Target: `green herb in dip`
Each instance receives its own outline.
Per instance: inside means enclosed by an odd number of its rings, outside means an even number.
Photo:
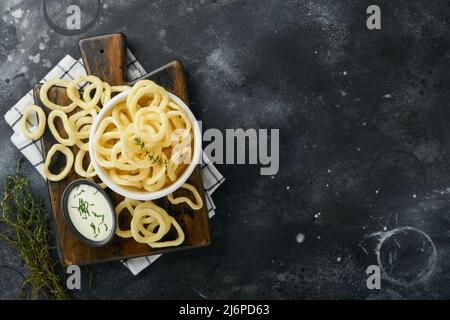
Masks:
[[[80,184],[72,190],[68,196],[67,200],[68,214],[74,227],[79,231],[81,235],[93,241],[104,241],[111,233],[112,221],[113,213],[107,199],[105,197],[101,192],[92,186],[87,184]]]

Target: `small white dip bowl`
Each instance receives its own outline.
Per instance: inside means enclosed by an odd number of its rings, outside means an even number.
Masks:
[[[200,128],[195,117],[187,105],[178,97],[168,92],[169,97],[185,111],[192,124],[194,139],[194,145],[191,163],[188,166],[181,176],[171,184],[155,192],[151,192],[144,190],[140,191],[136,190],[128,189],[118,185],[111,180],[104,168],[99,165],[95,158],[94,141],[95,132],[96,132],[101,121],[109,111],[119,103],[127,99],[130,90],[121,93],[107,102],[95,119],[92,126],[89,138],[89,150],[91,162],[100,179],[113,191],[123,196],[131,199],[145,201],[152,200],[164,197],[178,189],[184,184],[191,175],[196,166],[200,162],[202,142]]]

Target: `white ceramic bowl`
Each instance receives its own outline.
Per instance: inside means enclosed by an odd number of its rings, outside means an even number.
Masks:
[[[97,162],[94,155],[94,137],[100,122],[110,110],[120,102],[126,100],[129,94],[130,90],[121,93],[107,102],[95,119],[90,133],[89,142],[89,150],[91,162],[100,179],[113,191],[123,196],[136,200],[148,201],[164,197],[181,187],[191,175],[196,166],[200,162],[201,150],[201,144],[202,142],[200,129],[196,118],[186,104],[178,97],[168,92],[169,97],[185,111],[192,125],[194,136],[194,145],[191,163],[188,166],[182,175],[175,181],[171,184],[155,192],[150,192],[145,190],[141,191],[127,189],[118,185],[111,180],[103,168]]]

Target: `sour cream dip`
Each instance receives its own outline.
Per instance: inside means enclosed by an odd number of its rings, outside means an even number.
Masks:
[[[82,179],[74,181],[68,185],[63,194],[61,205],[65,221],[71,230],[80,240],[89,245],[96,246],[106,244],[113,236],[115,232],[115,213],[114,208],[110,199],[104,190],[94,182],[87,180]]]

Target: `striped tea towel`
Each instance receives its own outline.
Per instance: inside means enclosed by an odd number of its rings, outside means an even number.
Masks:
[[[34,103],[33,91],[31,90],[21,99],[6,113],[4,117],[6,121],[12,128],[14,132],[11,138],[12,143],[17,147],[26,159],[34,166],[44,179],[43,166],[44,161],[40,142],[30,140],[21,133],[21,127],[20,120],[25,109]],[[205,191],[208,214],[210,218],[215,214],[215,206],[212,200],[211,195],[225,179],[203,152],[201,170]],[[67,54],[41,81],[41,83],[57,78],[65,79],[69,81],[86,74],[81,59],[76,60]],[[126,58],[128,80],[132,81],[143,76],[147,73],[142,66],[136,59],[129,49],[127,49]],[[160,255],[129,259],[121,262],[135,275],[136,275],[156,260]],[[37,118],[30,116],[29,121],[31,126],[37,126]]]

